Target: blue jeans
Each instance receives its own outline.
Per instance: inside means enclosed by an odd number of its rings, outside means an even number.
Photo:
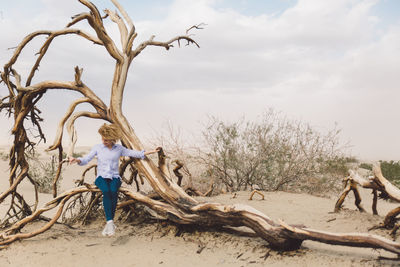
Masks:
[[[102,191],[103,195],[103,205],[106,218],[107,222],[109,220],[113,220],[114,217],[117,204],[118,196],[118,191],[121,184],[122,183],[120,178],[107,179],[100,176],[98,177],[97,177],[95,181],[95,185]]]

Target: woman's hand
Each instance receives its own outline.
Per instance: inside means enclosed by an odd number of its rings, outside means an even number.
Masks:
[[[70,165],[71,164],[76,163],[80,164],[81,162],[82,161],[78,159],[73,157],[71,157],[68,159]]]
[[[162,148],[163,147],[157,147],[157,148],[151,151],[146,151],[145,150],[144,155],[148,155],[160,152]]]

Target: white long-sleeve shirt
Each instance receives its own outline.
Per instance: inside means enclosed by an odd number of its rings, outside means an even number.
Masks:
[[[77,158],[80,160],[79,166],[85,165],[90,161],[97,155],[97,172],[98,176],[109,179],[116,178],[120,178],[119,171],[119,158],[122,156],[127,156],[141,159],[145,159],[144,150],[137,151],[125,148],[125,147],[119,144],[114,144],[114,146],[110,149],[103,144],[98,144],[93,147],[90,152],[86,156]]]

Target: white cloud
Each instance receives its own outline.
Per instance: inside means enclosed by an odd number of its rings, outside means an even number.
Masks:
[[[310,0],[301,0],[294,6],[279,14],[263,14],[259,16],[246,16],[230,8],[215,9],[216,1],[205,0],[199,1],[176,0],[168,9],[165,17],[135,22],[138,33],[137,44],[155,34],[157,40],[166,40],[185,31],[189,26],[203,22],[208,24],[204,30],[194,31],[194,37],[202,48],[188,47],[167,51],[159,47],[147,49],[133,61],[126,88],[124,110],[139,134],[144,135],[167,119],[188,128],[197,129],[199,121],[209,114],[231,119],[244,114],[250,118],[255,117],[271,106],[292,116],[312,123],[322,129],[331,127],[336,121],[343,129],[344,139],[350,139],[354,145],[354,153],[364,157],[385,158],[399,158],[400,143],[397,139],[400,129],[394,122],[400,110],[396,102],[400,95],[397,85],[397,70],[400,60],[400,24],[395,24],[385,29],[377,28],[380,18],[371,13],[371,8],[380,2],[376,0],[334,0],[330,1]],[[114,63],[101,48],[75,38],[71,41],[66,38],[55,43],[42,65],[38,78],[72,79],[73,68],[76,64],[84,68],[84,81],[93,88],[107,101]],[[18,42],[23,34],[38,28],[61,28],[68,22],[70,16],[86,10],[79,3],[71,6],[69,1],[41,0],[45,9],[32,19],[12,19],[7,17],[1,21],[8,37],[0,39],[0,50]],[[107,22],[108,29],[119,43],[116,26]],[[1,65],[7,57],[0,55]],[[50,110],[53,106],[49,104],[43,108]],[[59,105],[60,114],[66,108]],[[88,137],[83,136],[82,142],[88,141]]]

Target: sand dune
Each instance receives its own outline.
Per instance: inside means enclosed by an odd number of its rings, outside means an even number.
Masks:
[[[229,234],[206,231],[184,232],[176,237],[177,228],[172,225],[157,223],[152,224],[116,222],[118,228],[115,236],[107,238],[100,236],[104,221],[100,220],[87,226],[77,225],[75,230],[62,225],[56,225],[48,231],[31,239],[13,243],[10,247],[0,252],[0,266],[106,266],[110,265],[119,266],[312,266],[397,266],[398,262],[387,260],[378,260],[379,256],[395,258],[394,254],[377,250],[328,245],[305,240],[301,249],[293,252],[281,253],[269,250],[266,242],[261,239],[234,236]],[[228,204],[241,203],[249,205],[263,212],[275,220],[281,219],[290,224],[303,224],[312,228],[334,232],[368,232],[368,228],[381,222],[383,217],[371,215],[372,196],[368,190],[361,189],[363,204],[368,213],[359,213],[354,206],[352,196],[348,197],[344,203],[345,209],[337,214],[332,213],[336,199],[317,197],[305,194],[297,194],[282,192],[265,192],[266,200],[248,200],[249,192],[239,192],[235,198],[229,193],[210,198],[199,198],[200,201],[210,201]],[[62,183],[62,190],[72,187],[74,178],[79,178],[82,168],[78,166],[71,166],[66,169]],[[7,187],[7,162],[0,162],[0,184],[2,191]],[[383,215],[398,204],[385,201],[378,201],[378,212]],[[25,198],[33,197],[31,185],[23,184],[20,188],[26,191]],[[388,232],[383,230],[376,230],[369,232],[388,237]],[[41,194],[42,203],[51,199],[49,194]],[[43,222],[38,222],[27,227],[24,231],[37,227]],[[5,210],[7,202],[0,204],[0,212]]]

